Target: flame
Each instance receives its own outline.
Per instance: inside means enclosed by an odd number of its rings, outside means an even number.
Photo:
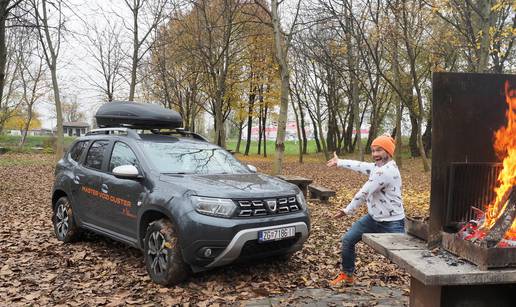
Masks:
[[[495,132],[495,137],[494,148],[498,157],[502,160],[503,168],[498,177],[498,185],[494,190],[496,194],[496,199],[486,208],[486,217],[481,229],[491,229],[495,222],[500,217],[509,201],[502,203],[507,194],[513,186],[516,186],[516,89],[511,89],[508,81],[505,82],[505,89],[506,101],[508,105],[508,109],[506,113],[507,121],[507,126],[501,128]],[[505,235],[505,238],[513,240],[516,239],[516,219]]]

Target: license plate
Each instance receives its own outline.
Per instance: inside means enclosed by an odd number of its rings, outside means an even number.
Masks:
[[[276,241],[296,236],[295,235],[295,227],[282,227],[284,228],[279,228],[275,229],[260,231],[258,237],[258,241],[261,242]]]

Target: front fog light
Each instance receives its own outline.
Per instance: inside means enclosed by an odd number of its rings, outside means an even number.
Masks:
[[[236,205],[234,203],[231,199],[225,199],[202,197],[197,197],[192,197],[194,207],[197,212],[202,214],[216,216],[226,217],[230,217],[236,209]]]
[[[296,194],[296,199],[301,209],[302,209],[307,207],[305,198],[302,192],[303,191],[301,191]]]

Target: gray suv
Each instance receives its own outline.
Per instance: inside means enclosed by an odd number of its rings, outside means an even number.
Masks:
[[[238,259],[257,258],[288,255],[300,249],[309,235],[310,221],[305,199],[298,187],[274,177],[258,173],[254,167],[242,164],[227,151],[206,141],[202,136],[175,128],[164,131],[164,126],[154,127],[152,116],[148,116],[139,124],[126,116],[114,119],[108,115],[109,123],[105,128],[92,130],[85,136],[77,139],[56,166],[52,196],[53,224],[57,238],[66,243],[77,240],[82,230],[86,229],[143,250],[147,271],[154,282],[164,285],[172,285],[181,282],[190,274],[230,263]],[[134,116],[143,117],[152,106],[127,103],[108,103],[113,110],[141,109]],[[156,124],[165,111],[156,109]],[[97,121],[102,122],[101,117],[97,112]]]

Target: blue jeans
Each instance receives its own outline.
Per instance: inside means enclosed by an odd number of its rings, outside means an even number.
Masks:
[[[341,260],[342,271],[352,275],[355,270],[355,246],[362,238],[362,234],[367,233],[404,233],[404,219],[394,221],[380,222],[376,221],[368,214],[367,214],[354,223],[347,233],[342,237],[341,242],[342,243]]]

